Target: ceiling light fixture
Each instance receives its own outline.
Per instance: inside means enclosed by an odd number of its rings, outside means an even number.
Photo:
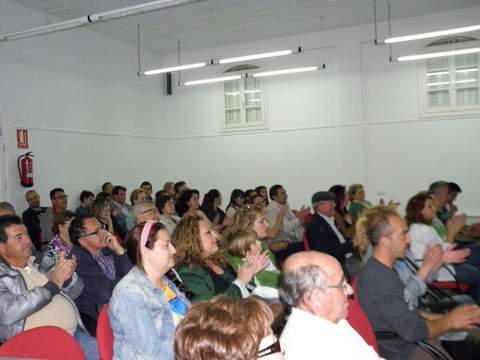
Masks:
[[[265,72],[255,73],[251,76],[256,77],[263,77],[279,75],[288,74],[299,73],[304,72],[315,71],[319,69],[319,67],[317,66],[312,66],[308,67],[304,67],[296,68],[285,69],[270,71]]]
[[[376,44],[391,44],[409,41],[424,39],[439,37],[456,34],[475,31],[480,30],[480,25],[476,25],[472,26],[450,29],[424,33],[403,36],[393,37],[387,38],[383,40],[378,40]]]
[[[438,52],[414,55],[402,56],[395,58],[391,57],[390,61],[400,61],[398,62],[408,61],[421,60],[433,58],[443,57],[456,55],[460,55],[471,54],[480,52],[480,47],[475,48],[463,49],[455,50]]]
[[[197,63],[182,65],[170,67],[156,69],[145,71],[142,73],[145,75],[153,75],[165,73],[169,72],[173,72],[191,69],[199,68],[204,67],[207,65],[205,62],[200,62],[202,63]]]
[[[187,86],[191,86],[196,85],[213,83],[226,81],[233,80],[237,80],[241,79],[242,75],[230,75],[232,76],[227,76],[212,78],[198,80],[188,81],[183,83],[183,85]]]
[[[111,20],[140,14],[177,6],[206,0],[158,0],[155,1],[133,6],[123,8],[95,14],[91,14],[83,17],[61,22],[11,33],[4,34],[0,34],[0,42],[15,40],[61,31],[68,30],[88,25],[92,23],[102,22]]]
[[[301,51],[301,47],[297,48],[299,49],[293,50],[282,50],[270,52],[255,54],[248,55],[236,57],[220,59],[218,62],[220,64],[225,64],[237,62],[253,60],[267,58],[282,56],[289,55],[296,53],[300,53]]]

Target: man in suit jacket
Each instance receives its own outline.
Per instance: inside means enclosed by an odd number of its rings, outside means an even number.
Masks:
[[[312,250],[319,251],[330,255],[337,259],[340,264],[345,268],[346,259],[346,255],[352,253],[353,249],[352,243],[349,239],[345,239],[334,223],[335,201],[335,196],[332,192],[321,191],[315,193],[312,197],[312,203],[315,213],[307,228],[308,241]]]

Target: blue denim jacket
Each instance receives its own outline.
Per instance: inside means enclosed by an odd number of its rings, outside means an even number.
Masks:
[[[163,291],[155,287],[139,267],[134,267],[116,286],[110,301],[109,314],[110,321],[114,336],[114,359],[151,359],[174,360],[173,344],[175,328],[173,316],[169,304]],[[173,283],[166,279],[171,289],[190,306],[188,301],[177,289]]]

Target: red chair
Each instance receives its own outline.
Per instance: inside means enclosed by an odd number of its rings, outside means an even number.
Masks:
[[[303,233],[303,240],[304,248],[306,251],[311,250],[311,247],[310,247],[308,238],[307,229],[308,224],[310,223],[313,217],[313,214],[307,214],[304,219],[303,228],[304,226]]]
[[[368,318],[359,304],[358,299],[356,288],[356,278],[351,276],[350,280],[353,291],[354,292],[353,297],[348,299],[348,303],[349,303],[347,319],[352,328],[354,328],[360,336],[364,339],[366,343],[373,347],[377,354],[380,354],[378,345],[374,330],[373,329]]]
[[[61,360],[67,359],[72,360],[86,360],[85,356],[81,347],[74,337],[64,330],[58,327],[52,326],[44,326],[24,331],[11,338],[0,347],[0,358],[33,358],[38,359]]]
[[[101,360],[111,360],[113,357],[113,345],[114,341],[113,332],[111,328],[108,313],[109,304],[106,304],[102,309],[98,317],[96,333],[97,337],[97,342],[100,356]]]

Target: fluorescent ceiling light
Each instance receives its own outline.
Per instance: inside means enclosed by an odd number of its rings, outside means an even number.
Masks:
[[[89,23],[86,17],[84,17],[56,23],[34,28],[24,30],[12,33],[5,34],[0,36],[0,41],[16,40],[17,39],[26,38],[34,36],[39,35],[56,32],[65,30],[77,28],[85,25]]]
[[[183,83],[183,85],[188,86],[204,84],[227,81],[232,80],[236,80],[241,79],[241,75],[231,75],[233,76],[228,76],[212,78],[198,80],[188,81]]]
[[[384,40],[379,42],[380,43],[390,44],[408,41],[424,39],[444,36],[480,30],[480,25],[471,26],[437,31],[418,34],[402,36],[388,38]]]
[[[182,65],[164,68],[162,68],[151,70],[146,71],[142,74],[147,75],[152,75],[165,73],[185,70],[203,67],[206,66],[206,62],[200,62],[202,63],[197,63]]]
[[[253,74],[253,77],[263,77],[279,75],[286,74],[298,73],[305,72],[314,71],[318,70],[318,66],[312,66],[308,67],[294,68],[278,70],[264,72],[256,73]]]
[[[455,50],[439,52],[422,54],[415,55],[401,56],[397,58],[392,58],[392,61],[406,61],[421,60],[433,58],[443,57],[447,56],[460,55],[476,53],[480,52],[480,47],[478,48],[474,48]]]
[[[162,9],[172,7],[173,7],[206,0],[159,0],[142,4],[90,15],[57,23],[47,25],[39,27],[23,30],[16,32],[4,34],[0,34],[0,42],[5,41],[21,39],[55,32],[73,29],[76,28],[94,23],[111,20],[128,16],[136,15]]]
[[[230,58],[221,59],[217,62],[220,64],[224,64],[236,62],[252,60],[259,59],[274,57],[289,55],[293,54],[293,50],[280,50],[282,51],[278,51],[256,54],[248,55]]]
[[[100,21],[104,21],[135,15],[149,12],[171,7],[174,7],[198,1],[205,1],[203,0],[159,0],[155,1],[132,6],[105,12],[89,15],[92,22]]]

